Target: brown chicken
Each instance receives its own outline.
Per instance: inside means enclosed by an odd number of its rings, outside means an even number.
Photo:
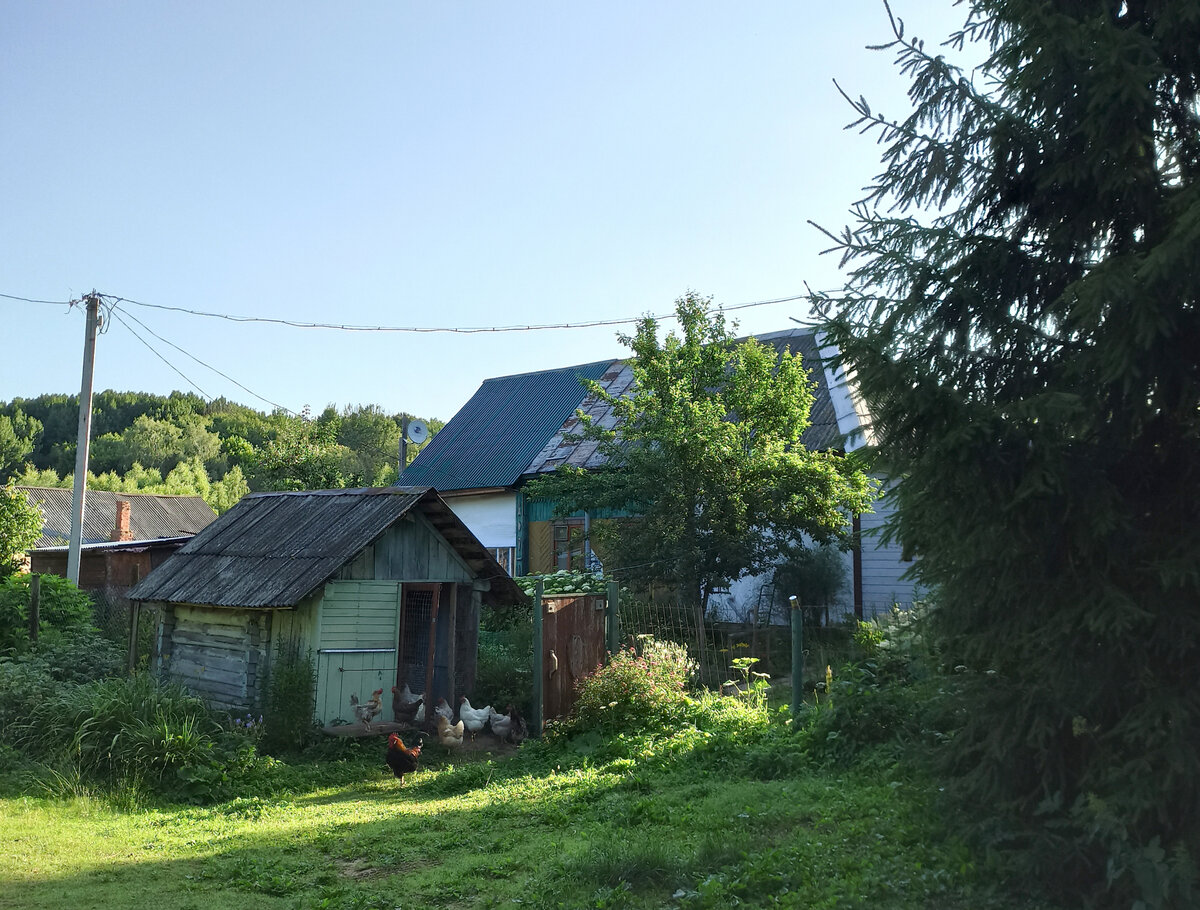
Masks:
[[[402,787],[404,780],[404,774],[416,772],[418,765],[418,760],[421,753],[421,744],[407,748],[398,734],[392,733],[389,737],[385,760]]]
[[[392,707],[394,721],[398,723],[413,724],[419,710],[423,703],[423,698],[419,696],[413,696],[406,684],[404,691],[400,691],[396,687],[392,687],[393,698]]]

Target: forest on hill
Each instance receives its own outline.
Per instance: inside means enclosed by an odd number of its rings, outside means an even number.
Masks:
[[[259,411],[224,398],[208,401],[194,393],[172,392],[169,396],[107,390],[93,396],[88,488],[132,492],[202,495],[218,513],[230,507],[247,492],[377,486],[395,483],[398,473],[398,450],[404,421],[415,415],[387,413],[376,405],[328,406],[318,415]],[[73,482],[79,413],[77,395],[47,394],[0,403],[0,484],[69,487]],[[434,434],[444,425],[438,419],[425,419]]]

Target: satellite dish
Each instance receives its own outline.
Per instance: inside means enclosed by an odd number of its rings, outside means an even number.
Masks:
[[[429,431],[425,422],[418,419],[408,421],[406,432],[406,437],[408,441],[415,445],[422,445],[429,437]]]

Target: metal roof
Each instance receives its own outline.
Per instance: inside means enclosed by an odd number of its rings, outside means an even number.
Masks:
[[[581,410],[602,426],[610,428],[616,423],[609,405],[586,395],[578,377],[596,380],[612,395],[628,394],[634,382],[629,361],[615,360],[556,370],[487,380],[471,400],[448,422],[401,476],[401,482],[429,484],[443,491],[513,487],[522,476],[554,470],[560,463],[591,469],[603,463],[595,442],[566,442],[565,437],[578,429],[576,410]],[[814,329],[798,327],[751,337],[774,348],[799,353],[814,385],[814,399],[810,412],[810,425],[801,438],[805,447],[817,451],[838,450],[845,446]]]
[[[290,607],[323,584],[412,508],[421,512],[480,578],[492,579],[492,589],[483,596],[490,602],[514,603],[525,599],[522,591],[436,493],[428,487],[389,487],[364,489],[250,494],[193,538],[129,592],[129,599],[233,607]]]
[[[135,538],[142,540],[193,535],[217,519],[214,511],[200,496],[189,496],[127,493],[102,490],[86,490],[82,538],[83,543],[108,542],[115,525],[117,501],[128,501],[130,505],[130,530]],[[71,512],[72,488],[17,486],[31,504],[40,507],[43,518],[42,535],[34,546],[41,547],[50,546],[69,540],[71,532]]]
[[[541,449],[583,402],[586,393],[580,379],[600,380],[613,361],[606,361],[486,380],[459,412],[440,430],[401,475],[399,483],[427,485],[443,491],[510,487],[515,484]]]

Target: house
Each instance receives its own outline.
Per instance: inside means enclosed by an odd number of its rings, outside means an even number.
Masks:
[[[210,524],[217,516],[213,509],[199,496],[127,493],[101,490],[87,490],[84,501],[82,544],[119,540],[148,540],[191,536]],[[39,508],[43,517],[42,534],[34,547],[51,547],[67,543],[71,535],[73,490],[68,488],[17,486],[31,505]],[[118,502],[128,503],[123,519],[118,514]]]
[[[365,701],[374,690],[409,684],[413,691],[448,699],[473,686],[481,606],[513,604],[527,600],[517,585],[434,490],[425,486],[250,494],[197,535],[130,592],[131,599],[159,609],[158,670],[203,696],[214,706],[236,712],[259,710],[272,661],[282,648],[295,647],[312,656],[316,672],[317,720],[323,723],[350,718],[349,698],[352,693]]]
[[[563,464],[591,469],[603,463],[594,443],[568,440],[578,425],[577,411],[582,411],[602,426],[613,427],[615,420],[608,405],[586,395],[581,379],[597,380],[612,395],[622,395],[632,387],[633,373],[628,361],[606,360],[577,366],[489,379],[401,474],[400,482],[432,485],[499,561],[517,575],[585,567],[591,558],[588,547],[590,515],[556,518],[552,502],[529,497],[522,489],[528,480]],[[831,353],[816,330],[798,328],[755,336],[760,342],[801,354],[816,388],[809,426],[801,441],[811,449],[851,451],[869,440],[869,423],[864,406],[843,374],[827,363]],[[908,567],[898,546],[881,544],[872,533],[888,516],[883,502],[874,513],[855,518],[863,533],[863,545],[845,558],[847,597],[841,611],[867,617],[888,610],[893,603],[908,605],[915,599],[913,584],[901,577]],[[750,614],[762,594],[763,579],[743,579],[715,600],[721,618],[742,620]]]

